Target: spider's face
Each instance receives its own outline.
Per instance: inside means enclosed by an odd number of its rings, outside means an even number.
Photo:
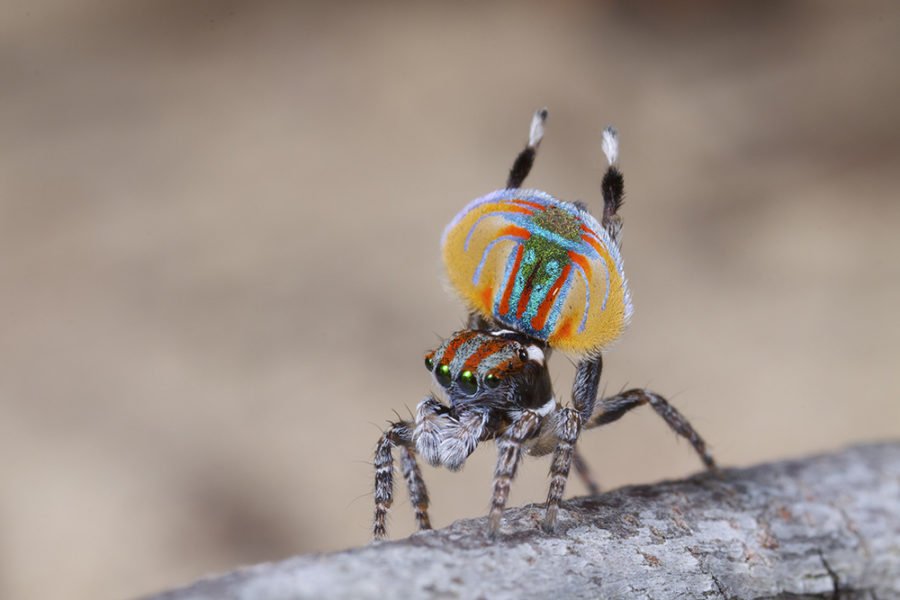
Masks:
[[[445,390],[453,408],[465,404],[479,404],[498,405],[515,397],[526,399],[531,396],[528,392],[533,391],[545,401],[549,390],[542,389],[545,385],[549,388],[549,378],[546,374],[544,350],[538,343],[513,332],[487,332],[471,330],[456,332],[435,350],[425,355],[425,366],[432,374],[437,384]]]

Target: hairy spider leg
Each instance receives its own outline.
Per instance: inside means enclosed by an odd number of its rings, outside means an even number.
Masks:
[[[653,392],[637,388],[632,389],[602,400],[598,403],[596,410],[586,422],[584,428],[589,429],[608,424],[617,420],[636,407],[649,404],[655,411],[668,425],[675,432],[689,441],[707,469],[714,471],[717,467],[715,461],[709,452],[706,443],[684,416],[663,397]]]
[[[546,514],[542,525],[545,531],[552,531],[558,515],[559,503],[563,497],[571,465],[575,461],[577,471],[585,481],[593,495],[599,488],[590,476],[586,462],[574,450],[583,422],[587,423],[594,411],[602,372],[602,357],[598,351],[595,356],[580,361],[577,368],[572,397],[574,409],[565,409],[560,413],[557,423],[557,443],[550,468],[551,484],[548,493]],[[622,222],[617,213],[622,204],[624,196],[624,178],[616,166],[618,154],[618,140],[616,131],[610,126],[603,131],[602,147],[609,163],[601,185],[604,204],[602,225],[614,243],[619,247]],[[590,245],[599,255],[603,255],[603,244],[594,231],[582,224],[582,241]],[[584,257],[570,251],[569,256],[587,283],[590,278],[590,265]],[[599,310],[605,310],[611,282],[608,267],[606,273],[606,294]],[[586,312],[590,304],[590,297],[586,296]],[[679,422],[691,427],[682,417]]]
[[[393,483],[394,461],[392,452],[395,447],[399,447],[401,455],[401,467],[409,491],[410,501],[415,511],[419,529],[431,529],[430,520],[427,513],[429,502],[428,493],[414,454],[412,438],[413,425],[406,421],[399,421],[391,424],[378,441],[374,457],[375,475],[375,509],[373,529],[373,537],[377,540],[385,539],[386,532],[386,516],[393,502]]]
[[[564,494],[567,481],[581,427],[581,419],[579,413],[570,407],[560,410],[556,426],[557,444],[554,451],[550,469],[551,481],[547,499],[547,503],[544,520],[542,526],[545,531],[552,531],[557,519],[559,504]]]
[[[497,440],[498,459],[495,469],[489,519],[489,535],[494,538],[498,533],[502,514],[508,500],[511,483],[516,474],[523,450],[522,445],[538,433],[542,422],[542,417],[535,410],[524,410],[521,414],[506,430]]]
[[[593,475],[591,470],[580,451],[576,447],[573,458],[573,465],[578,475],[586,487],[590,495],[595,496],[600,494],[601,489]]]
[[[517,156],[509,173],[506,184],[506,188],[519,188],[532,169],[536,155],[537,150],[543,137],[544,131],[544,124],[548,116],[548,112],[546,108],[542,108],[534,113],[530,127],[528,144]]]
[[[593,413],[597,398],[603,366],[602,356],[598,354],[597,356],[580,361],[577,365],[572,394],[573,407],[579,412],[582,422],[587,422]]]
[[[621,219],[617,213],[624,201],[624,178],[617,166],[618,152],[618,135],[615,129],[608,126],[603,132],[602,141],[602,147],[609,165],[601,182],[601,189],[604,202],[604,208],[601,223],[616,243],[620,244],[620,233],[622,225]]]

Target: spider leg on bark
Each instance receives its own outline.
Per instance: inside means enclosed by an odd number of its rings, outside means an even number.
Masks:
[[[511,483],[515,477],[519,463],[522,457],[524,443],[536,435],[540,428],[542,418],[535,410],[524,410],[521,414],[506,430],[497,440],[498,459],[495,470],[489,518],[489,535],[494,538],[498,532],[502,514],[508,499]]]
[[[384,539],[386,532],[386,521],[387,513],[393,502],[393,481],[394,469],[393,448],[400,447],[401,469],[407,484],[411,503],[415,511],[419,529],[431,529],[428,511],[429,500],[427,490],[415,457],[412,438],[413,424],[407,421],[399,421],[393,423],[381,436],[376,447],[374,460],[375,472],[375,512],[373,530],[373,535],[376,540]]]

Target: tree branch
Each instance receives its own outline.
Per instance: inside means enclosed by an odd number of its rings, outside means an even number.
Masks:
[[[187,587],[156,596],[156,600],[278,600],[316,598],[757,598],[900,598],[900,442],[853,447],[844,451],[804,459],[724,471],[720,476],[698,475],[685,480],[627,487],[597,496],[572,499],[562,505],[557,533],[551,536],[540,532],[541,505],[507,510],[499,540],[487,540],[485,518],[463,520],[441,530],[416,534],[405,540],[386,542],[326,555],[301,556],[278,563],[263,564],[197,582]]]

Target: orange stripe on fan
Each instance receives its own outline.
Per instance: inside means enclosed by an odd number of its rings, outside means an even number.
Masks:
[[[515,198],[510,201],[512,202],[528,206],[540,210],[546,209],[546,206],[540,203],[517,198]]]
[[[582,236],[581,239],[590,245],[596,250],[598,254],[603,254],[603,247],[601,243],[597,240],[592,237],[586,236]]]
[[[545,298],[540,305],[536,315],[531,321],[531,325],[534,330],[539,331],[544,328],[551,309],[558,294],[568,277],[572,267],[571,264],[567,264],[560,275],[556,280]]]
[[[519,299],[517,307],[516,316],[517,319],[521,319],[528,305],[533,290],[532,286],[526,284],[526,286],[522,294]]]
[[[571,260],[576,263],[583,269],[585,276],[587,280],[585,283],[586,287],[590,287],[589,284],[592,272],[590,264],[586,258],[582,255],[573,251],[569,251],[568,255]]]
[[[527,229],[514,225],[507,225],[498,231],[496,235],[497,238],[505,236],[513,236],[518,237],[524,239],[528,239],[531,234]]]
[[[513,290],[515,278],[520,266],[524,252],[524,245],[518,245],[516,257],[507,282],[503,294],[500,306],[500,314],[503,315],[507,314],[509,310],[509,302],[511,294]]]
[[[509,202],[498,202],[477,207],[485,212],[500,211],[521,213],[528,215],[533,215],[534,211],[523,206]]]
[[[479,297],[482,303],[480,307],[482,313],[486,314],[490,314],[492,311],[492,297],[493,299],[492,289],[488,286],[484,286],[480,292]]]
[[[571,317],[566,317],[563,321],[559,328],[557,329],[556,333],[552,336],[554,340],[570,338],[572,334],[573,324]]]

